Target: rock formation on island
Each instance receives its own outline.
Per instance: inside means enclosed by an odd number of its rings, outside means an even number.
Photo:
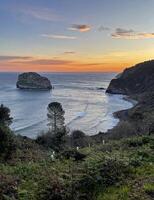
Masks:
[[[48,90],[52,89],[52,86],[49,79],[38,74],[38,73],[33,72],[29,72],[27,73],[23,73],[18,76],[18,80],[16,84],[17,88],[24,89],[39,89]]]
[[[145,93],[150,92],[154,92],[154,60],[150,60],[152,61],[147,61],[136,65],[130,68],[125,69],[121,74],[111,81],[108,88],[106,92],[108,93],[115,94],[133,95]]]

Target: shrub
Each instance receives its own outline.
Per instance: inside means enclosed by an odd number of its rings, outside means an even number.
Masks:
[[[75,160],[76,161],[83,161],[86,157],[86,155],[82,153],[79,152],[79,151],[72,149],[68,150],[66,150],[61,153],[61,154],[64,158],[69,159],[71,158]]]
[[[54,133],[50,132],[50,131],[37,137],[36,142],[41,145],[47,148],[49,148],[56,151],[57,152],[58,152],[64,149],[65,145],[65,140],[66,132],[65,130],[60,132]]]
[[[36,199],[41,200],[39,199],[44,200],[69,200],[70,198],[71,193],[69,191],[69,187],[66,187],[63,181],[64,180],[61,180],[57,177],[53,176],[55,177],[49,178],[47,179],[49,180],[44,181],[39,184],[39,188]]]
[[[127,145],[130,147],[138,147],[143,145],[143,143],[142,138],[138,138],[140,137],[136,138],[131,138],[127,140],[126,141]]]
[[[0,127],[1,125],[4,126],[9,126],[12,122],[12,118],[10,116],[10,109],[6,107],[2,104],[0,106]]]
[[[141,166],[142,164],[142,162],[140,158],[134,157],[130,159],[129,163],[131,166],[136,168],[137,167]]]
[[[8,127],[0,127],[0,158],[5,160],[10,159],[13,152],[14,152],[16,148],[14,140],[14,137],[12,133]]]
[[[154,198],[154,183],[148,183],[144,184],[144,191],[149,195]]]
[[[6,175],[1,175],[0,173],[0,198],[1,200],[10,199],[18,199],[18,195],[17,191],[18,181],[19,183],[18,179],[17,179],[14,177]]]
[[[113,159],[106,159],[101,167],[100,172],[100,174],[102,178],[102,184],[106,187],[113,185],[122,180],[124,177],[130,173],[130,168],[129,170],[128,163],[127,165],[124,161]]]
[[[90,137],[85,135],[85,133],[83,133],[83,132],[79,130],[76,130],[72,132],[71,136],[71,140],[72,146],[77,147],[85,147],[89,145],[90,143]]]
[[[84,199],[82,200],[91,200],[95,198],[93,198],[95,195],[95,190],[97,186],[95,177],[91,176],[91,175],[86,174],[81,178],[79,179],[81,180],[76,181],[74,187],[75,193],[76,191],[76,196],[78,196],[78,199],[80,200]]]

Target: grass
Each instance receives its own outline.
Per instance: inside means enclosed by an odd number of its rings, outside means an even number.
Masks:
[[[98,195],[97,200],[128,200],[129,196],[128,195],[130,191],[130,188],[127,186],[122,186],[118,187],[111,187],[107,189],[102,193]]]
[[[145,183],[143,187],[144,187],[144,191],[148,194],[154,197],[154,182],[152,183]]]

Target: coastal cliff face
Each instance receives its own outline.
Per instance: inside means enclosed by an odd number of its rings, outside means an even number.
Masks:
[[[154,60],[150,60],[152,61],[147,61],[136,65],[133,67],[124,70],[124,72],[120,74],[114,79],[111,81],[109,86],[106,92],[112,94],[120,94],[127,95],[132,99],[137,100],[137,104],[135,104],[133,108],[126,110],[119,111],[115,113],[114,112],[114,116],[118,117],[120,120],[119,124],[109,132],[108,137],[121,137],[127,137],[133,135],[142,134],[144,135],[149,134],[149,135],[154,133]]]
[[[41,89],[48,90],[52,89],[52,84],[51,86],[50,80],[49,80],[45,77],[41,76],[38,74],[34,72],[27,72],[29,73],[24,73],[19,75],[18,80],[16,84],[17,88],[24,89]]]
[[[118,77],[112,80],[106,92],[108,93],[115,94],[133,95],[145,93],[150,92],[154,92],[154,60],[150,60],[152,61],[147,61],[136,65],[130,68],[124,70],[124,72]]]

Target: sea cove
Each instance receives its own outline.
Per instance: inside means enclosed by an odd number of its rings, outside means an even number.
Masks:
[[[122,95],[114,95],[106,94],[105,90],[101,90],[97,88],[107,88],[112,78],[117,75],[114,73],[43,73],[44,76],[48,77],[52,84],[54,88],[52,91],[45,91],[21,90],[16,88],[16,82],[18,77],[18,73],[0,73],[0,97],[1,95],[0,103],[3,103],[10,108],[14,121],[11,126],[12,130],[14,130],[16,134],[19,134],[34,138],[43,131],[45,131],[48,129],[47,124],[47,105],[52,101],[56,101],[61,103],[65,111],[65,122],[71,131],[74,130],[79,129],[83,131],[89,135],[94,135],[101,131],[101,132],[105,132],[113,127],[117,124],[119,120],[113,117],[113,113],[117,111],[129,108],[133,105],[129,102],[124,100]]]

